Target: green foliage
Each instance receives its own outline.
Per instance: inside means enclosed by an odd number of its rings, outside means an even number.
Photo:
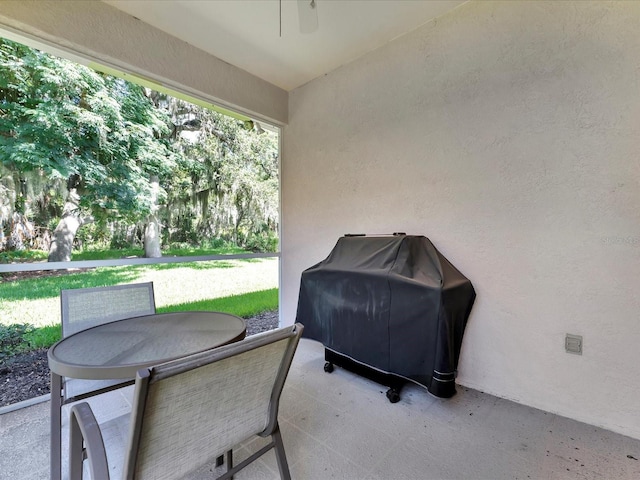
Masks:
[[[131,247],[133,243],[131,238],[127,234],[127,232],[120,229],[116,229],[111,235],[108,245],[109,250],[120,250],[127,249],[127,247]],[[74,260],[79,258],[74,255]],[[138,245],[141,249],[142,249],[142,245]]]
[[[248,251],[227,242],[222,241],[218,242],[210,242],[209,246],[203,247],[196,247],[186,244],[174,244],[167,250],[163,252],[165,256],[193,256],[214,255],[237,254],[248,253]]]
[[[278,212],[278,138],[276,134],[207,109],[90,69],[8,40],[0,40],[0,169],[26,188],[16,191],[14,209],[32,220],[40,233],[53,230],[63,214],[66,196],[72,189],[79,195],[78,208],[71,212],[79,217],[92,217],[96,222],[84,224],[77,233],[75,247],[125,248],[142,245],[142,234],[151,212],[160,220],[164,248],[175,241],[202,246],[211,238],[222,239],[253,251],[272,251],[277,248]],[[160,191],[153,191],[152,177],[159,178]]]
[[[168,248],[163,251],[163,255],[176,257],[191,256],[221,255],[251,253],[249,249],[239,247],[221,239],[213,239],[203,246],[194,246],[187,243],[174,243]],[[140,258],[144,256],[142,248],[131,247],[125,248],[103,248],[100,245],[74,251],[73,258],[78,261],[95,260],[104,260],[124,258]],[[0,263],[25,263],[46,260],[46,252],[35,250],[24,250],[20,251],[6,251],[0,252]],[[263,245],[272,244],[278,241],[275,236],[263,241]],[[277,251],[275,250],[263,250],[267,251]]]
[[[25,333],[23,337],[23,343],[21,349],[24,351],[29,351],[44,348],[48,348],[61,339],[62,335],[61,325],[51,325],[46,327],[33,328]]]
[[[170,212],[176,226],[167,241],[201,242],[203,238],[216,237],[231,241],[250,250],[269,251],[261,248],[261,242],[254,242],[250,249],[246,242],[252,235],[262,232],[266,225],[274,237],[277,233],[278,217],[278,137],[270,132],[258,133],[255,129],[247,130],[241,122],[212,111],[182,102],[177,111],[189,113],[200,127],[200,135],[197,142],[181,137],[180,144],[184,161],[180,166],[179,172],[171,181],[171,187],[167,187],[173,208]],[[173,123],[184,123],[177,117]]]
[[[14,324],[6,326],[0,324],[0,363],[4,362],[10,357],[24,350],[24,342],[23,338],[26,333],[32,331],[33,327],[28,324]]]
[[[21,263],[28,262],[41,261],[46,260],[47,256],[45,252],[37,250],[12,250],[10,251],[4,251],[0,252],[0,263],[4,264],[9,263]]]
[[[250,235],[244,243],[245,248],[254,252],[278,252],[279,240],[275,233],[270,231],[266,231]]]
[[[99,220],[121,216],[134,220],[141,218],[149,212],[151,205],[149,175],[162,173],[168,175],[175,164],[174,154],[164,137],[169,131],[169,117],[153,105],[144,88],[8,40],[0,39],[0,131],[7,133],[0,136],[0,162],[7,168],[18,171],[40,170],[49,178],[62,182],[74,177],[78,179],[81,196],[81,206]]]
[[[128,248],[108,249],[90,248],[80,251],[75,251],[73,256],[74,260],[82,261],[83,260],[105,260],[122,258],[143,257],[145,252],[140,248]]]
[[[74,241],[74,249],[73,258],[76,259],[77,252],[88,249],[93,250],[107,248],[112,240],[112,234],[110,229],[106,228],[104,224],[94,223],[88,223],[79,230]],[[126,247],[130,247],[130,241],[126,246]]]
[[[163,251],[163,255],[172,257],[191,256],[220,255],[248,253],[247,250],[222,241],[220,242],[210,242],[210,246],[193,246],[188,244],[178,243],[172,244],[171,247]],[[75,251],[74,256],[74,260],[101,260],[136,257],[140,258],[144,256],[144,251],[140,248],[133,248],[113,248],[109,249],[91,248]]]

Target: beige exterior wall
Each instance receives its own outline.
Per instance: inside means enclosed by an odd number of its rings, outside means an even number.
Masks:
[[[66,50],[126,72],[134,72],[171,88],[175,88],[240,112],[278,124],[287,123],[287,92],[277,87],[146,24],[98,0],[0,0],[0,29],[5,28],[60,47]]]
[[[347,233],[405,232],[425,235],[473,282],[478,296],[464,339],[458,382],[496,395],[640,438],[640,291],[640,2],[472,2],[404,37],[290,93],[288,126],[284,130],[282,197],[283,318],[286,323],[294,322],[301,271],[326,257],[340,235]],[[567,332],[584,336],[584,355],[565,354],[564,337]]]

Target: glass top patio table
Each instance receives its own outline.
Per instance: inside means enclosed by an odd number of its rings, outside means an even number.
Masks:
[[[48,359],[50,370],[61,376],[93,380],[134,378],[139,369],[243,339],[246,333],[246,322],[241,318],[227,313],[217,312],[194,311],[157,314],[130,318],[100,325],[69,336],[61,340],[48,350]]]

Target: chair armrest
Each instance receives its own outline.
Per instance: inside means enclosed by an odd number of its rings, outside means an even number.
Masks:
[[[83,469],[83,461],[84,457],[83,452],[86,449],[87,458],[92,479],[102,479],[109,480],[109,472],[103,439],[100,428],[96,420],[92,410],[88,403],[85,402],[72,406],[70,416],[69,473],[70,480],[82,479]]]

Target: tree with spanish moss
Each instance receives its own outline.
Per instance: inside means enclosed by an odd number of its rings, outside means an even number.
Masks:
[[[91,222],[104,223],[120,219],[130,222],[146,222],[166,193],[160,186],[159,178],[168,177],[176,167],[176,152],[166,137],[171,128],[168,114],[155,107],[145,88],[8,40],[0,39],[0,161],[4,171],[16,179],[14,185],[23,184],[35,175],[44,175],[48,180],[48,188],[57,189],[62,183],[66,188],[67,196],[59,214],[60,220],[54,231],[49,254],[49,261],[70,261],[73,241],[80,227]]]

